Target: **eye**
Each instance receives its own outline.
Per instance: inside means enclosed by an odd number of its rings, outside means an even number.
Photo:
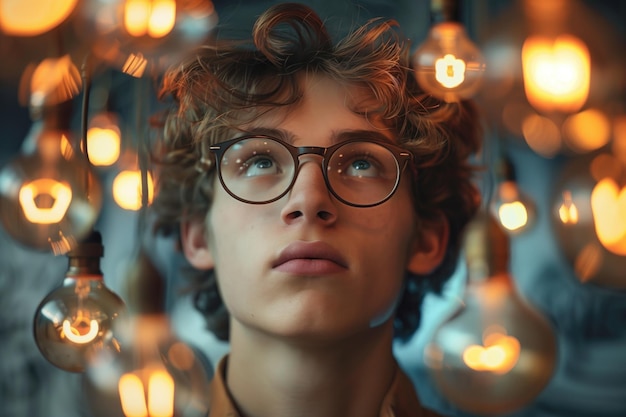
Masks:
[[[379,171],[375,162],[371,160],[370,156],[359,156],[361,157],[356,157],[351,161],[347,167],[346,171],[346,175],[355,176],[364,176],[368,177],[377,176]]]
[[[255,155],[242,162],[239,168],[241,175],[248,177],[252,177],[278,174],[282,172],[279,165],[271,157],[263,155]]]

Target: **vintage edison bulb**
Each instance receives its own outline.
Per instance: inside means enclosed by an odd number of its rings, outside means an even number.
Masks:
[[[479,90],[485,67],[484,59],[480,51],[469,38],[464,28],[459,22],[445,21],[434,25],[431,29],[425,42],[418,47],[413,56],[413,64],[417,80],[421,87],[430,94],[448,102],[453,102],[472,97]]]
[[[80,155],[74,154],[68,138],[67,131],[48,125],[43,121],[37,121],[33,125],[24,143],[21,154],[5,166],[0,173],[0,218],[5,229],[12,238],[30,248],[64,254],[73,248],[76,243],[90,232],[100,213],[102,195],[99,181],[93,174],[86,160]]]
[[[526,405],[540,393],[552,377],[557,353],[555,336],[549,322],[516,293],[512,277],[508,272],[508,243],[506,234],[489,214],[482,213],[468,226],[464,243],[468,272],[468,279],[462,306],[438,327],[425,350],[425,362],[436,385],[444,396],[461,410],[487,416],[502,415],[519,409]]]
[[[62,285],[46,296],[38,306],[34,320],[34,333],[37,346],[45,358],[54,365],[69,372],[83,372],[96,353],[102,350],[106,350],[116,354],[120,349],[119,342],[113,331],[114,322],[124,314],[125,308],[122,299],[106,287],[99,266],[99,258],[104,254],[100,233],[94,232],[72,251],[68,253],[69,267]]]
[[[127,281],[129,288],[128,302],[130,314],[127,319],[117,322],[122,349],[119,355],[109,351],[102,351],[91,364],[86,374],[92,397],[97,398],[97,409],[93,410],[97,417],[171,417],[175,416],[204,417],[208,414],[208,390],[210,378],[210,365],[200,352],[177,338],[172,329],[165,308],[165,289],[160,275],[146,254],[141,252],[137,258]]]

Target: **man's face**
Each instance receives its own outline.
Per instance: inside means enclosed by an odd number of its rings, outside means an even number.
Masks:
[[[183,230],[183,239],[190,262],[198,267],[215,267],[223,300],[237,324],[281,337],[318,338],[336,338],[359,333],[389,322],[403,286],[403,278],[409,262],[417,247],[417,219],[412,206],[408,175],[404,174],[401,184],[391,199],[380,205],[368,208],[355,208],[337,201],[326,188],[321,168],[321,157],[303,154],[300,158],[301,167],[292,190],[280,200],[268,204],[254,205],[241,202],[226,193],[220,184],[216,184],[212,207],[206,219],[207,251],[189,255],[192,237]],[[331,146],[346,132],[367,130],[382,133],[392,143],[395,139],[383,124],[351,109],[362,108],[366,98],[361,91],[320,76],[302,77],[304,97],[298,105],[287,112],[283,109],[267,113],[245,129],[250,132],[271,130],[296,146]]]

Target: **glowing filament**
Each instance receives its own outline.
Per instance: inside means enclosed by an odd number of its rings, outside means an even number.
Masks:
[[[514,337],[498,333],[493,333],[484,339],[485,346],[477,345],[471,345],[466,348],[463,354],[463,360],[468,367],[476,371],[489,371],[500,374],[504,374],[510,371],[515,365],[519,359],[520,347],[519,341]]]
[[[174,413],[174,383],[172,377],[165,371],[159,370],[150,373],[148,380],[147,406],[146,403],[146,394],[142,380],[137,375],[130,373],[124,374],[120,379],[118,387],[123,411],[126,417],[172,417]]]
[[[594,221],[595,230],[599,241],[606,249],[620,256],[626,256],[626,187],[619,188],[616,182],[610,178],[604,178],[596,184],[591,194],[591,204]]]
[[[517,230],[525,226],[528,221],[528,213],[524,204],[518,200],[510,203],[503,203],[498,210],[498,214],[501,224],[507,229],[512,231]]]
[[[565,35],[553,40],[536,36],[527,38],[522,47],[522,63],[524,86],[527,98],[532,106],[538,109],[548,111],[557,110],[567,112],[575,112],[583,106],[589,94],[590,80],[590,59],[589,52],[585,44],[577,38]]]
[[[173,416],[173,412],[174,406],[173,402],[174,396],[174,384],[170,375],[164,371],[156,371],[150,375],[149,382],[148,408],[151,417],[169,417]]]
[[[52,179],[41,178],[33,181],[22,186],[19,192],[19,201],[25,216],[29,222],[37,224],[50,224],[59,223],[65,215],[68,209],[72,199],[72,193],[71,189],[67,184],[56,181]],[[49,207],[40,207],[35,200],[46,200],[51,203]]]
[[[174,28],[176,17],[176,4],[174,0],[127,0],[125,4],[124,23],[126,29],[131,36],[138,37],[146,35],[155,38],[160,38],[166,36]]]
[[[78,321],[78,325],[72,326],[69,320],[64,320],[62,326],[65,337],[72,342],[79,344],[85,344],[90,342],[94,340],[98,334],[99,330],[99,326],[98,321],[92,320],[88,323],[83,319]],[[89,330],[85,333],[83,327],[87,327]]]
[[[571,193],[567,191],[563,193],[563,201],[561,205],[558,210],[560,220],[564,224],[577,224],[579,216],[578,215],[578,210],[576,206],[573,202],[571,197]]]
[[[458,86],[464,82],[466,65],[462,59],[457,59],[453,54],[446,54],[443,58],[437,59],[435,63],[435,76],[437,81],[443,86],[447,88],[453,88]]]

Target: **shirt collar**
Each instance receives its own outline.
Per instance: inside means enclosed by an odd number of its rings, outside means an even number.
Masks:
[[[396,369],[394,379],[390,387],[383,400],[381,408],[379,413],[379,417],[439,417],[439,415],[425,409],[420,403],[412,383],[408,377],[396,363]],[[225,378],[228,354],[219,361],[210,389],[210,411],[208,417],[241,417],[226,386]]]

